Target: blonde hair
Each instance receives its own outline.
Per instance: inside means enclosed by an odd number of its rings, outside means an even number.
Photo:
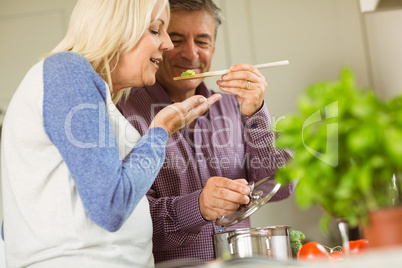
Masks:
[[[157,1],[161,1],[160,9],[157,13],[157,18],[165,9],[169,20],[170,16],[170,12],[168,0],[78,0],[71,16],[69,27],[66,35],[62,41],[52,50],[50,54],[65,51],[72,51],[82,55],[90,62],[93,68],[106,82],[109,86],[111,91],[113,92],[111,73],[113,69],[111,66],[112,62],[116,65],[121,54],[129,51],[135,46],[142,36],[145,31],[149,28],[152,13]]]

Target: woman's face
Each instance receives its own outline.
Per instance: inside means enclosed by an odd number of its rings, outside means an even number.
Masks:
[[[113,94],[122,88],[139,87],[146,85],[153,85],[155,82],[155,74],[159,67],[159,62],[163,61],[162,53],[172,49],[173,45],[167,32],[167,25],[168,23],[165,9],[158,19],[155,14],[159,8],[160,2],[157,2],[153,11],[150,25],[134,48],[130,51],[121,55],[116,67],[112,72]]]

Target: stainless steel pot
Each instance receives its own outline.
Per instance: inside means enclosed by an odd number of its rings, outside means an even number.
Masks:
[[[269,227],[251,228],[245,228],[218,233],[213,236],[215,254],[216,258],[231,256],[238,258],[252,257],[257,256],[266,256],[273,259],[280,260],[287,260],[291,259],[291,246],[289,237],[290,227],[286,226],[267,226]]]
[[[292,258],[292,250],[290,240],[290,233],[291,227],[287,226],[271,226],[263,228],[266,230],[270,233],[271,237],[270,243],[271,247],[271,256],[276,259],[279,260],[288,260]]]
[[[260,256],[271,256],[270,247],[270,241],[271,237],[269,233],[262,229],[255,228],[253,229],[244,229],[236,231],[228,237],[229,248],[231,249],[231,254],[235,257],[243,258],[247,257]]]

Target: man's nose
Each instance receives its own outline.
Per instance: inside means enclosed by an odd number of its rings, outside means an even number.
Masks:
[[[181,52],[182,57],[183,57],[189,60],[193,60],[197,58],[198,58],[198,48],[196,45],[193,41],[189,41],[184,44],[184,45]]]

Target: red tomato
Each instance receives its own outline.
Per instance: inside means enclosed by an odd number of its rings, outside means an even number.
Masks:
[[[333,262],[340,261],[344,260],[344,256],[342,251],[333,251],[330,256],[330,261]]]
[[[301,247],[298,253],[298,260],[313,261],[327,260],[328,261],[330,256],[324,246],[316,242],[308,242]]]
[[[350,252],[351,255],[357,254],[364,251],[368,248],[368,240],[364,239],[360,239],[360,240],[351,241],[349,242]]]

